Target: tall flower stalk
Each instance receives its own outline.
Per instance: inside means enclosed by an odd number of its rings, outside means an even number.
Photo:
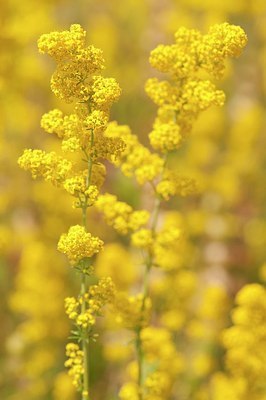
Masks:
[[[158,227],[158,217],[162,201],[168,201],[174,196],[187,196],[197,191],[197,183],[193,178],[176,171],[171,166],[166,166],[166,161],[169,157],[170,153],[174,155],[190,135],[194,122],[200,113],[212,106],[223,106],[225,99],[224,91],[219,90],[211,80],[203,78],[207,74],[215,78],[221,78],[225,69],[225,60],[229,57],[239,56],[247,40],[243,29],[226,23],[212,26],[208,33],[204,35],[197,30],[181,28],[175,33],[175,43],[171,45],[160,45],[150,53],[150,64],[160,72],[168,74],[168,79],[160,81],[156,78],[149,79],[146,84],[146,92],[158,107],[157,115],[149,136],[151,146],[157,153],[152,153],[137,142],[133,143],[133,151],[126,155],[122,163],[122,169],[127,174],[135,175],[139,184],[150,183],[154,194],[154,208],[151,214],[149,227],[140,229],[132,234],[132,245],[143,249],[145,269],[143,279],[143,288],[140,296],[142,300],[139,310],[139,319],[135,327],[136,336],[137,384],[125,384],[120,393],[120,398],[125,400],[131,396],[140,400],[156,397],[164,399],[169,396],[169,392],[179,370],[174,371],[174,352],[171,360],[165,361],[166,365],[172,362],[173,376],[165,369],[163,356],[158,354],[156,362],[151,364],[151,356],[147,339],[152,332],[154,344],[158,334],[157,346],[160,346],[161,327],[150,330],[145,310],[147,300],[150,310],[152,301],[149,297],[149,276],[151,269],[155,267],[167,270],[175,268],[167,258],[167,253],[171,254],[176,249],[176,242],[181,238],[181,231],[175,227]],[[146,358],[149,365],[145,368]],[[169,347],[171,342],[169,337]]]
[[[75,103],[74,112],[69,115],[63,115],[62,111],[55,109],[42,116],[41,125],[47,133],[54,134],[62,140],[61,147],[63,155],[53,152],[27,149],[19,159],[19,165],[32,173],[33,178],[42,177],[56,186],[65,190],[74,197],[73,207],[81,209],[82,224],[70,227],[69,231],[62,235],[58,243],[58,250],[66,255],[71,265],[81,276],[80,294],[76,297],[66,297],[65,302],[66,312],[74,326],[70,337],[75,340],[67,344],[66,351],[68,358],[65,364],[69,369],[69,373],[77,390],[81,392],[82,400],[91,400],[89,384],[89,343],[98,336],[93,332],[97,316],[101,314],[103,306],[112,301],[114,294],[114,286],[110,277],[99,279],[97,284],[88,286],[88,277],[94,275],[93,258],[103,247],[103,241],[88,232],[87,211],[97,200],[100,188],[105,178],[105,168],[101,161],[105,159],[112,161],[116,159],[124,148],[123,140],[106,137],[104,133],[108,122],[110,108],[113,102],[117,100],[121,92],[118,83],[112,78],[105,78],[101,75],[101,71],[104,67],[104,61],[101,50],[94,47],[85,45],[86,32],[78,25],[72,25],[69,31],[57,32],[42,35],[38,42],[38,46],[41,53],[46,53],[55,59],[57,66],[51,80],[51,87],[56,96],[68,103]]]

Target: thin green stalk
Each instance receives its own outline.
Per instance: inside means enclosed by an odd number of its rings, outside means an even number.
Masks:
[[[143,400],[143,395],[142,391],[144,382],[144,355],[142,346],[141,337],[142,328],[141,326],[136,329],[136,348],[138,368],[138,376],[139,396],[139,400]],[[146,260],[144,273],[143,280],[143,286],[142,290],[143,298],[141,310],[141,314],[144,313],[146,300],[148,296],[148,291],[149,287],[148,283],[149,277],[149,273],[153,265],[154,260],[153,259],[153,254],[149,251]],[[152,235],[155,236],[157,226],[161,203],[161,199],[156,195],[154,203],[154,207],[152,212],[151,223],[151,227]],[[161,175],[163,176],[167,161],[167,153],[164,158],[164,163],[162,173]],[[155,186],[152,182],[152,186],[155,192],[156,190]]]
[[[138,376],[139,396],[139,400],[142,400],[143,398],[142,390],[143,382],[143,352],[141,342],[141,328],[139,327],[136,331],[136,351],[137,355],[138,371]]]
[[[89,339],[86,328],[85,328],[83,332],[82,339],[82,347],[84,360],[83,364],[84,370],[83,381],[82,400],[89,400]],[[86,184],[87,189],[90,186],[91,182],[92,168],[93,162],[92,158],[85,153],[85,155],[87,158],[87,168],[88,172]],[[88,290],[88,285],[86,273],[82,273],[81,284],[81,289],[80,293],[82,298]],[[87,210],[88,206],[86,200],[82,208],[82,224],[87,231]],[[81,307],[81,312],[84,313],[86,312],[86,304],[83,300]],[[91,139],[90,144],[92,149],[94,138],[93,131],[91,131]]]
[[[137,355],[138,371],[138,385],[140,390],[139,393],[139,400],[142,400],[143,398],[142,388],[144,383],[144,355],[142,347],[141,338],[142,327],[141,326],[137,328],[136,333],[136,351]],[[141,313],[143,313],[145,308],[145,303],[148,296],[148,278],[152,260],[149,260],[151,261],[146,263],[145,268],[143,280],[143,300],[142,302]]]
[[[83,383],[82,400],[89,400],[89,347],[88,349],[89,343],[89,339],[85,337],[84,338],[85,334],[82,338],[82,346],[84,361],[84,370]],[[81,295],[84,296],[87,291],[87,278],[85,274],[82,274],[81,291]],[[86,305],[84,301],[83,300],[81,309],[83,314],[86,310]]]
[[[87,185],[87,189],[90,185],[91,181],[92,169],[93,161],[91,156],[89,156],[88,159],[88,170]],[[91,148],[93,147],[94,139],[94,133],[92,129],[91,133],[90,144]]]
[[[158,221],[159,214],[161,202],[161,199],[158,197],[156,197],[155,202],[155,204],[152,217],[151,228],[153,234],[155,233]]]

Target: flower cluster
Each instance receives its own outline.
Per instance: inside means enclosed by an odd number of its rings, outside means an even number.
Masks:
[[[65,300],[65,305],[66,313],[69,317],[74,322],[77,327],[85,328],[89,328],[93,326],[96,321],[96,317],[100,315],[102,308],[108,303],[112,302],[114,296],[115,290],[114,285],[110,277],[106,277],[99,280],[98,285],[93,285],[89,287],[88,292],[81,296],[77,299],[73,297],[67,297]],[[84,304],[86,304],[85,310],[84,308]]]
[[[152,265],[154,266],[158,266],[163,269],[168,270],[174,269],[178,267],[175,254],[177,254],[180,247],[180,241],[182,234],[179,228],[170,223],[166,223],[163,228],[159,231],[155,233],[150,229],[143,228],[135,232],[131,236],[132,244],[136,247],[148,250],[150,257],[151,255],[153,260]]]
[[[221,77],[225,67],[225,60],[229,57],[235,57],[240,54],[247,41],[246,36],[242,28],[224,23],[213,26],[205,36],[198,31],[181,28],[175,34],[176,43],[172,45],[160,45],[151,52],[150,59],[151,65],[158,70],[171,75],[171,81],[160,81],[156,78],[149,79],[146,84],[146,92],[159,108],[153,129],[149,136],[151,144],[154,149],[164,153],[178,149],[190,130],[195,119],[199,113],[213,105],[220,106],[224,104],[225,95],[221,90],[217,90],[214,84],[208,80],[203,80],[200,76],[200,72],[204,71],[216,77]]]
[[[71,342],[67,344],[66,349],[66,355],[68,358],[64,365],[68,368],[69,368],[69,374],[72,378],[73,385],[79,390],[81,390],[82,386],[82,382],[84,371],[83,362],[84,354],[83,352],[76,343],[71,343]]]
[[[91,156],[94,160],[101,159],[115,160],[118,156],[119,157],[125,146],[124,142],[120,138],[108,137],[105,133],[108,121],[108,109],[102,110],[96,102],[94,106],[90,102],[92,111],[88,114],[86,110],[86,106],[81,104],[76,105],[75,114],[65,115],[59,110],[55,109],[43,115],[41,122],[41,126],[47,133],[56,134],[62,141],[62,150],[65,152],[73,152],[78,151],[81,149]],[[93,143],[92,140],[92,134],[93,136]]]
[[[153,243],[153,233],[151,229],[143,228],[135,232],[131,235],[131,240],[133,245],[140,248],[151,248],[151,247]]]
[[[58,32],[54,32],[42,35],[38,41],[38,46],[41,53],[45,53],[54,58],[57,64],[57,68],[52,77],[51,83],[51,87],[56,96],[68,102],[72,102],[74,98],[80,101],[87,101],[91,95],[90,90],[89,80],[93,74],[100,72],[104,67],[104,61],[102,51],[92,46],[85,47],[85,43],[86,33],[79,24],[75,24],[71,26],[69,31]]]
[[[54,152],[47,152],[40,150],[36,150],[26,149],[23,154],[18,161],[19,166],[25,170],[30,171],[34,180],[38,177],[42,177],[46,180],[57,186],[62,184],[68,175],[69,175],[72,168],[72,162],[59,156]]]
[[[136,135],[133,135],[129,127],[125,125],[119,125],[115,122],[111,122],[108,126],[106,132],[106,136],[109,136],[122,139],[126,146],[120,157],[116,161],[116,165],[120,167],[122,172],[128,177],[135,176],[138,183],[142,185],[147,182],[151,182],[162,172],[164,161],[157,153],[151,153],[149,149],[140,143]]]
[[[245,382],[245,384],[243,396],[255,398],[262,392],[266,377],[265,361],[266,347],[266,290],[262,285],[256,284],[250,284],[243,287],[237,295],[236,300],[237,307],[233,310],[232,317],[234,325],[223,333],[223,344],[227,351],[226,356],[226,363],[227,369],[235,382]]]
[[[206,35],[202,35],[198,30],[181,27],[175,34],[175,44],[166,46],[160,45],[152,51],[150,59],[151,65],[160,71],[169,73],[180,78],[184,78],[195,75],[200,69],[204,69],[216,76],[220,76],[221,72],[223,72],[225,59],[228,57],[238,57],[241,53],[247,42],[247,38],[245,33],[242,28],[226,23],[213,25]]]
[[[141,337],[142,346],[144,351],[147,368],[147,375],[146,375],[143,387],[139,389],[136,383],[136,377],[134,363],[131,367],[131,372],[130,376],[131,380],[123,385],[119,393],[119,398],[122,400],[126,400],[139,399],[139,395],[146,400],[162,400],[166,398],[170,395],[173,385],[178,376],[182,373],[184,366],[184,362],[181,355],[176,350],[171,335],[168,330],[161,328],[147,327],[142,330]],[[168,368],[171,363],[171,369]],[[156,370],[154,367],[156,364]]]
[[[75,265],[85,258],[90,258],[101,250],[103,246],[103,241],[98,238],[93,236],[88,232],[86,232],[85,227],[77,225],[70,227],[70,228],[67,234],[62,234],[62,235],[58,243],[58,250],[63,253],[66,254],[71,264]]]
[[[147,326],[149,323],[151,315],[151,299],[147,297],[145,298],[141,293],[135,296],[127,296],[125,293],[121,292],[117,294],[115,299],[114,308],[116,315],[116,321],[123,326],[129,329],[134,330],[138,329],[138,328]]]
[[[96,208],[103,214],[107,224],[111,226],[121,234],[126,234],[130,231],[134,231],[139,229],[142,226],[146,224],[150,216],[148,211],[144,210],[138,211],[133,211],[133,208],[125,202],[118,201],[116,196],[107,193],[99,196],[96,204]]]
[[[76,174],[78,175],[72,177],[65,180],[64,184],[64,188],[67,192],[73,196],[79,198],[79,203],[78,201],[77,206],[81,206],[83,204],[87,204],[88,206],[92,206],[96,201],[98,197],[99,191],[96,185],[89,185],[88,188],[86,182],[87,178],[86,173],[84,174]]]
[[[172,170],[165,168],[162,178],[156,186],[156,191],[163,199],[167,201],[173,196],[178,195],[184,197],[194,194],[198,192],[198,187],[197,183],[194,178],[193,178],[179,174]]]
[[[266,377],[265,362],[265,356],[266,352],[265,345],[266,311],[266,290],[262,285],[254,283],[244,286],[238,293],[236,297],[236,307],[232,313],[233,326],[225,330],[222,334],[222,341],[226,351],[225,359],[226,365],[226,372],[215,374],[212,381],[212,395],[215,400],[220,400],[226,397],[238,400],[245,399],[263,399],[264,393],[264,385]]]

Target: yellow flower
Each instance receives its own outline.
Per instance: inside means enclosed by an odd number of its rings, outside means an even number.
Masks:
[[[57,68],[51,79],[51,87],[56,96],[68,102],[72,102],[76,100],[83,101],[88,101],[90,94],[90,79],[92,75],[100,71],[104,68],[104,61],[101,50],[91,46],[85,47],[85,42],[86,32],[77,24],[71,25],[70,31],[54,32],[42,35],[38,41],[38,46],[41,53],[46,53],[55,59],[57,63]]]
[[[156,150],[158,150],[164,153],[169,152],[175,150],[179,148],[182,142],[182,137],[180,134],[180,127],[173,121],[166,124],[158,121],[154,124],[152,132],[149,135],[150,142],[152,147]]]
[[[145,248],[149,248],[152,245],[153,241],[153,234],[151,230],[143,228],[136,232],[131,235],[131,240],[133,245],[137,247]]]
[[[128,297],[125,293],[117,293],[114,304],[114,309],[116,316],[116,321],[123,326],[128,328],[134,330],[139,327],[143,327],[148,325],[150,319],[151,309],[151,299],[147,297],[144,299],[142,294],[137,295]]]
[[[104,111],[109,109],[112,103],[114,103],[120,96],[121,90],[118,84],[114,78],[105,78],[101,76],[94,76],[92,82],[92,94],[91,96],[92,104],[94,107]]]
[[[73,385],[79,390],[81,389],[82,385],[82,380],[84,372],[84,368],[83,363],[84,354],[77,344],[73,343],[68,343],[66,346],[66,355],[68,358],[66,362],[65,363],[65,367],[69,368],[69,372],[68,373],[72,380]]]
[[[107,193],[99,196],[96,205],[97,209],[102,212],[108,225],[112,226],[116,230],[121,234],[127,234],[131,230],[138,230],[141,226],[146,224],[149,218],[149,213],[146,211],[133,211],[131,206],[124,202],[118,201],[116,196]]]
[[[96,321],[96,317],[99,316],[102,309],[107,303],[111,303],[113,300],[115,292],[115,288],[112,279],[109,277],[104,277],[99,280],[98,284],[94,285],[91,285],[86,293],[77,299],[73,297],[67,297],[65,300],[65,305],[66,313],[70,319],[74,321],[77,326],[85,329],[94,325]],[[83,308],[84,303],[85,307]]]
[[[45,151],[39,150],[26,149],[18,160],[19,166],[25,170],[29,170],[31,173],[34,179],[41,176],[46,180],[57,186],[61,185],[66,178],[69,174],[72,168],[72,164],[70,161],[63,158],[59,156],[54,152],[46,153]]]
[[[145,183],[153,180],[162,172],[164,161],[158,154],[149,152],[149,149],[142,145],[138,140],[137,136],[132,134],[128,126],[119,126],[116,122],[112,122],[107,126],[106,135],[112,137],[118,137],[122,139],[125,144],[125,147],[117,159],[115,163],[117,166],[121,166],[121,171],[127,176],[135,176],[139,184],[143,185]]]
[[[119,392],[119,399],[122,400],[139,400],[139,390],[138,386],[134,383],[128,382],[129,383],[125,383],[121,388]]]
[[[67,234],[63,234],[60,238],[58,245],[58,250],[63,253],[66,254],[71,264],[77,264],[81,260],[88,257],[91,257],[102,249],[103,245],[103,241],[97,237],[93,237],[90,233],[86,231],[84,227],[79,225],[75,225],[70,228]]]

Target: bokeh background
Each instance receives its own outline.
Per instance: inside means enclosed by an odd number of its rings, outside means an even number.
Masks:
[[[49,83],[54,66],[48,58],[37,53],[37,40],[42,33],[68,28],[71,23],[80,23],[87,31],[88,42],[103,49],[107,66],[105,74],[116,78],[123,90],[120,101],[112,108],[112,118],[123,124],[128,124],[145,145],[156,110],[144,91],[145,79],[155,75],[148,63],[149,52],[159,43],[171,43],[175,32],[181,25],[206,31],[211,24],[224,21],[243,26],[250,40],[241,58],[228,66],[225,78],[218,84],[227,94],[226,106],[221,109],[212,108],[200,116],[188,141],[171,161],[177,169],[196,178],[200,185],[200,193],[190,199],[173,199],[168,207],[178,211],[167,216],[186,231],[186,239],[177,252],[178,275],[173,293],[164,293],[165,287],[155,273],[153,291],[158,309],[166,304],[161,324],[176,331],[178,345],[189,350],[183,352],[188,363],[180,378],[178,399],[204,399],[205,388],[214,372],[224,370],[223,351],[218,337],[221,330],[230,325],[230,311],[235,293],[247,282],[266,282],[265,250],[266,246],[265,123],[266,66],[266,2],[262,0],[225,0],[221,2],[206,0],[23,0],[8,0],[0,2],[0,156],[1,160],[0,183],[0,296],[0,398],[4,400],[75,400],[75,394],[64,368],[64,348],[69,330],[68,322],[64,314],[63,298],[75,291],[77,283],[64,258],[56,252],[58,237],[81,217],[71,206],[71,198],[43,182],[35,181],[17,167],[17,159],[25,147],[54,149],[58,146],[57,139],[42,132],[39,122],[42,114],[55,107],[68,109],[51,94]],[[104,335],[92,351],[92,379],[94,399],[114,400],[125,377],[123,365],[129,356],[126,335],[115,331]],[[129,261],[125,243],[94,213],[90,216],[95,223],[94,232],[104,238],[107,244],[105,254],[98,262],[99,274],[111,273],[120,290],[128,290],[139,278],[139,271]],[[120,172],[110,168],[104,188],[135,207],[149,207],[148,193],[133,181],[122,176]],[[206,335],[206,318],[211,336]]]

